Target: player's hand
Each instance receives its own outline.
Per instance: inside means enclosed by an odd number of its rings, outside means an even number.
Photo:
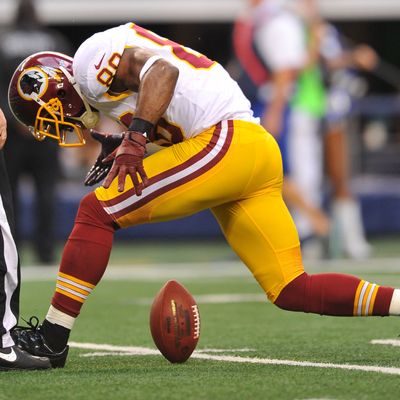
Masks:
[[[102,160],[109,155],[121,144],[123,137],[122,133],[111,134],[101,133],[94,130],[90,131],[92,137],[96,140],[101,143],[101,148],[100,153],[92,167],[90,169],[86,177],[84,182],[86,186],[91,186],[100,182],[104,179],[110,170],[112,165],[112,160],[106,163]]]
[[[125,181],[127,174],[131,177],[136,195],[140,196],[144,187],[146,187],[148,183],[148,179],[143,166],[143,160],[146,149],[146,137],[138,132],[128,131],[124,133],[124,138],[120,146],[104,159],[102,160],[103,164],[114,160],[112,167],[103,185],[107,189],[110,185],[114,178],[118,176],[118,191],[123,192],[125,185]],[[138,175],[140,176],[142,182],[139,182]]]

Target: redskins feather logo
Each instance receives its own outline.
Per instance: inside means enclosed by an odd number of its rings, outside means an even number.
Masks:
[[[18,80],[17,87],[18,92],[21,97],[26,100],[34,100],[43,96],[47,89],[48,85],[48,75],[38,67],[32,67],[23,72],[20,76]]]

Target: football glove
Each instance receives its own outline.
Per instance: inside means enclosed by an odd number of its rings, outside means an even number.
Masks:
[[[136,195],[140,196],[144,187],[146,187],[148,183],[148,179],[143,166],[143,160],[146,150],[146,137],[141,133],[133,131],[126,131],[124,135],[121,145],[105,158],[101,162],[106,163],[114,160],[113,164],[103,185],[107,189],[110,185],[114,178],[118,176],[118,191],[121,192],[125,189],[125,181],[127,174],[131,177]],[[141,182],[137,179],[139,174]]]
[[[102,160],[113,152],[121,143],[123,138],[123,133],[109,134],[101,133],[91,129],[91,136],[96,140],[101,143],[101,148],[100,153],[95,162],[88,172],[84,182],[85,186],[92,186],[102,181],[106,176],[110,170],[112,165],[112,160],[106,163]]]

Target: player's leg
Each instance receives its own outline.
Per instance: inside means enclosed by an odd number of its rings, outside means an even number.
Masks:
[[[213,208],[213,210],[231,246],[251,271],[271,301],[281,308],[292,311],[299,311],[315,313],[326,315],[349,316],[374,315],[400,315],[400,291],[370,283],[351,275],[327,273],[308,275],[303,269],[299,244],[295,227],[282,199],[279,188],[261,195]]]
[[[19,332],[26,348],[46,349],[40,343],[44,341],[53,350],[52,358],[54,367],[64,365],[66,357],[68,335],[87,297],[101,278],[108,263],[115,228],[131,226],[145,222],[152,222],[181,217],[236,198],[245,190],[254,169],[255,158],[265,160],[264,153],[261,148],[253,143],[275,142],[259,125],[247,123],[225,122],[197,137],[163,150],[145,159],[145,169],[149,178],[150,184],[139,198],[134,193],[130,179],[126,183],[126,191],[119,193],[114,182],[109,189],[100,188],[82,200],[79,208],[74,227],[64,249],[55,292],[50,309],[43,324],[35,331]],[[226,178],[235,175],[235,180]],[[242,168],[238,168],[239,163],[243,163]],[[264,180],[269,176],[263,173]]]
[[[276,187],[256,196],[249,198],[214,207],[212,211],[219,223],[229,244],[252,273],[271,301],[275,302],[284,287],[304,272],[301,255],[300,244],[296,228],[288,210],[282,198],[279,182]]]

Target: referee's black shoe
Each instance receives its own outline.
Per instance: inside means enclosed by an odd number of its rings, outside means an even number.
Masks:
[[[15,345],[7,348],[0,348],[0,371],[33,370],[48,369],[52,367],[49,358],[43,357],[38,357],[30,354],[19,348],[19,347]]]
[[[35,356],[49,358],[52,368],[60,368],[64,367],[67,357],[69,349],[68,344],[65,348],[58,352],[53,350],[46,341],[42,331],[42,325],[38,325],[39,320],[35,317],[32,317],[28,323],[28,327],[16,326],[11,332],[11,336],[18,347]]]

